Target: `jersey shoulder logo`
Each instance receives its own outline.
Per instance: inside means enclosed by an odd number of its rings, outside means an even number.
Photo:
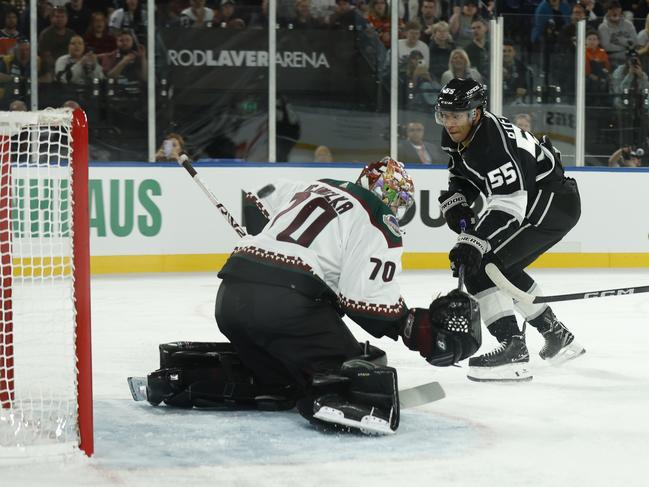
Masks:
[[[390,231],[392,233],[397,237],[401,237],[402,233],[396,216],[389,214],[384,214],[382,218],[384,223]]]

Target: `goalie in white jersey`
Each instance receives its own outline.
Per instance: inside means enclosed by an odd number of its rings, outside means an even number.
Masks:
[[[257,385],[270,387],[265,405],[274,402],[291,408],[297,398],[299,412],[317,425],[344,425],[381,433],[395,432],[399,422],[398,390],[395,369],[386,366],[385,354],[372,346],[359,344],[340,317],[345,314],[375,337],[401,338],[408,347],[419,352],[433,365],[448,366],[473,354],[480,345],[479,315],[475,301],[458,292],[434,301],[430,309],[408,309],[402,299],[397,279],[401,271],[402,240],[398,220],[413,203],[414,185],[402,164],[389,157],[366,167],[356,182],[325,180],[303,183],[295,182],[267,186],[249,200],[260,214],[255,219],[247,212],[247,231],[254,233],[265,224],[261,233],[244,238],[232,254],[219,275],[223,280],[217,295],[215,315],[220,330],[229,338],[244,366],[250,369]],[[463,326],[457,326],[457,316],[452,317],[451,301],[463,312]]]

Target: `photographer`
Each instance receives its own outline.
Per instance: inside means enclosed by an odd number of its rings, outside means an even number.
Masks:
[[[617,67],[613,73],[612,77],[613,81],[613,90],[616,95],[615,106],[618,108],[643,108],[645,95],[645,90],[649,90],[649,78],[642,68],[637,51],[634,49],[630,49],[627,54],[627,59],[625,63]]]
[[[59,57],[55,63],[55,79],[58,83],[81,85],[91,85],[94,79],[104,79],[104,74],[97,60],[97,56],[91,51],[85,52],[85,43],[81,36],[75,35],[70,39],[68,49],[68,54]]]
[[[147,79],[147,70],[146,49],[142,44],[136,47],[135,41],[131,33],[126,30],[122,30],[118,35],[116,40],[117,46],[117,50],[100,56],[102,66],[107,77],[115,79],[118,85],[130,85],[134,84],[145,83]]]
[[[609,158],[608,163],[609,167],[641,167],[641,158],[645,152],[641,147],[633,148],[628,146],[626,147],[622,147],[614,152]]]

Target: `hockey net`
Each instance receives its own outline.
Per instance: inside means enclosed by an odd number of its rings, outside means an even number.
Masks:
[[[93,452],[90,341],[88,214],[87,196],[88,178],[87,122],[83,110],[50,109],[37,112],[0,112],[0,272],[3,293],[0,297],[0,458],[40,455],[36,452],[65,452],[80,448],[89,455]]]

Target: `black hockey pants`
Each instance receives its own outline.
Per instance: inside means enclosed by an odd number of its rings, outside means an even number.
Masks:
[[[215,305],[215,317],[219,328],[235,347],[244,365],[251,369],[255,377],[261,384],[270,385],[297,384],[303,388],[314,373],[337,373],[345,360],[360,356],[363,352],[359,344],[342,320],[332,304],[307,297],[289,288],[236,280],[227,278],[220,284]]]
[[[570,177],[563,180],[539,186],[537,197],[520,227],[515,233],[497,247],[484,256],[482,266],[478,273],[465,279],[467,290],[474,295],[493,287],[494,285],[485,273],[484,266],[490,262],[494,262],[511,282],[521,289],[528,291],[533,285],[535,281],[523,270],[540,256],[561,240],[577,223],[581,214],[581,203],[576,181]]]

